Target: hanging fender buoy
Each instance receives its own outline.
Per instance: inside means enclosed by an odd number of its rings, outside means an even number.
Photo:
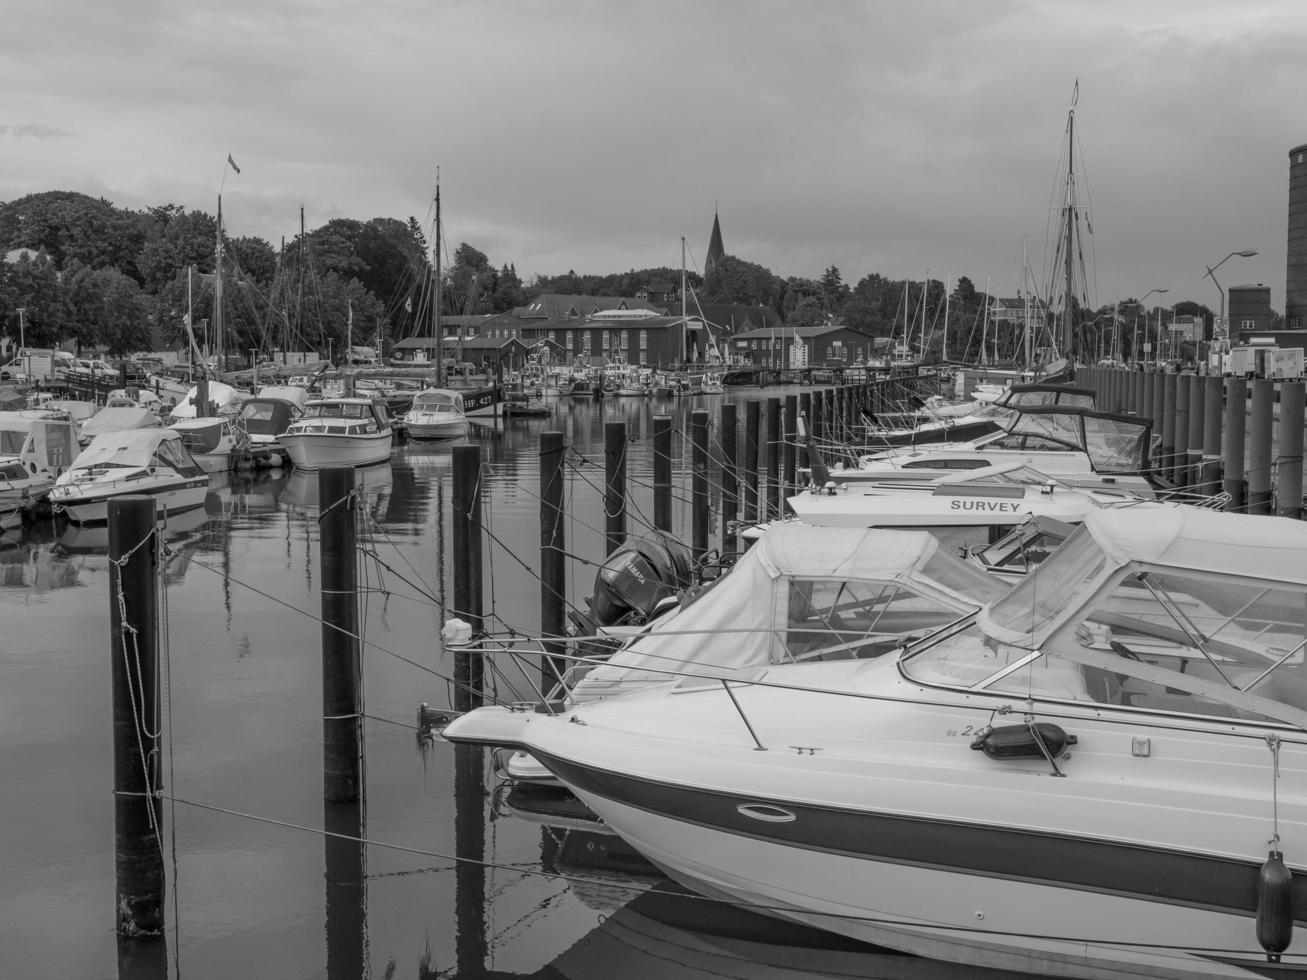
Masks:
[[[1266,951],[1269,962],[1279,962],[1281,953],[1291,944],[1293,928],[1292,893],[1292,875],[1284,863],[1280,851],[1271,850],[1266,861],[1258,870],[1257,885],[1256,935],[1259,943]]]
[[[976,737],[970,745],[971,749],[981,751],[987,756],[994,759],[1059,757],[1068,746],[1077,744],[1077,736],[1068,733],[1058,725],[1046,722],[1041,722],[1034,724],[1021,724],[991,728]]]

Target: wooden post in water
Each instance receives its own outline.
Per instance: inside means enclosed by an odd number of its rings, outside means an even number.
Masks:
[[[760,506],[759,485],[759,441],[761,414],[761,403],[754,398],[746,402],[746,418],[743,463],[744,486],[743,503],[743,520],[757,522],[763,519],[762,512],[766,505]]]
[[[1198,489],[1202,479],[1201,472],[1205,426],[1205,409],[1206,403],[1204,381],[1203,377],[1195,375],[1191,379],[1189,389],[1189,402],[1186,467],[1187,475],[1184,484],[1191,489]]]
[[[709,424],[709,412],[698,408],[692,412],[690,418],[689,433],[692,450],[691,484],[692,524],[691,549],[695,560],[701,559],[708,550],[709,528],[708,434]]]
[[[1213,496],[1221,491],[1222,473],[1221,452],[1222,406],[1224,391],[1224,380],[1217,376],[1208,376],[1203,379],[1203,391],[1205,402],[1203,421],[1202,454],[1200,472],[1201,493],[1206,496]]]
[[[1301,519],[1303,507],[1304,381],[1286,382],[1280,384],[1279,446],[1278,451],[1276,488],[1276,513],[1280,516]]]
[[[796,394],[789,394],[784,397],[784,438],[783,471],[784,496],[788,498],[797,492],[796,446],[797,434],[798,398]]]
[[[1167,480],[1174,482],[1176,478],[1176,439],[1177,376],[1169,373],[1163,376],[1163,403],[1160,422],[1161,426],[1161,471]]]
[[[1167,374],[1155,370],[1151,375],[1153,386],[1152,408],[1153,426],[1153,432],[1160,437],[1162,430],[1165,411],[1165,390]]]
[[[157,535],[154,497],[131,495],[109,500],[108,509],[111,633],[111,688],[113,719],[116,933],[124,939],[163,936],[165,880],[161,824],[161,802],[153,793],[160,788],[160,715],[158,677]]]
[[[320,540],[322,692],[324,764],[324,800],[335,803],[357,800],[361,786],[361,708],[360,691],[361,661],[358,630],[357,555],[355,472],[352,467],[327,467],[318,471]]]
[[[480,456],[481,452],[479,444],[452,447],[452,529],[453,593],[454,615],[471,624],[474,638],[484,631],[483,610],[484,581],[483,576],[482,511]],[[479,649],[456,649],[454,657],[455,709],[468,712],[480,704],[483,690],[483,659]]]
[[[781,423],[781,401],[779,397],[774,396],[767,398],[767,470],[766,474],[767,502],[763,521],[783,516],[784,498],[780,478]]]
[[[1187,487],[1191,482],[1187,474],[1188,460],[1188,440],[1189,428],[1191,376],[1182,374],[1176,376],[1175,415],[1174,430],[1173,480],[1178,487]]]
[[[1239,513],[1245,512],[1247,502],[1245,455],[1247,408],[1247,381],[1242,378],[1230,378],[1226,383],[1226,398],[1223,449],[1223,490],[1231,496],[1226,510]]]
[[[1264,515],[1271,513],[1271,477],[1274,383],[1266,379],[1254,379],[1252,383],[1251,420],[1247,458],[1247,512],[1251,514]]]
[[[564,510],[564,438],[560,431],[545,431],[540,434],[540,470],[541,637],[564,637],[566,633],[566,564]],[[557,655],[563,652],[564,641],[544,639],[545,656],[541,665],[544,688],[546,692],[560,680],[567,663]]]
[[[626,449],[627,441],[625,421],[610,421],[605,424],[605,486],[604,505],[606,521],[605,530],[607,554],[611,555],[622,545],[626,537]]]
[[[653,462],[654,528],[667,533],[672,533],[672,417],[667,415],[655,415],[653,419]]]
[[[723,402],[720,408],[720,424],[719,438],[723,459],[721,485],[721,507],[722,519],[721,550],[724,554],[736,551],[736,543],[733,529],[739,518],[739,485],[737,449],[737,408],[734,402]]]

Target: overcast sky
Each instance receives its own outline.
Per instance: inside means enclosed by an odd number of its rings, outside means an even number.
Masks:
[[[1258,257],[1232,259],[1216,274],[1222,286],[1264,282],[1283,311],[1290,149],[1307,141],[1307,4],[1299,0],[1089,0],[712,2],[357,0],[49,0],[6,4],[0,60],[0,201],[51,189],[77,190],[132,209],[169,202],[213,212],[221,184],[228,232],[279,241],[297,233],[301,204],[310,228],[334,218],[415,217],[429,226],[436,171],[440,167],[445,239],[451,249],[465,240],[524,277],[680,265],[680,238],[687,238],[690,268],[701,268],[716,207],[728,252],[785,276],[817,276],[834,264],[850,285],[872,271],[892,278],[959,277],[1010,296],[1022,285],[1023,247],[1041,284],[1073,87],[1079,79],[1077,171],[1094,230],[1086,260],[1094,305],[1168,288],[1166,303],[1190,298],[1216,309],[1220,296],[1204,272],[1235,249],[1258,249]],[[229,152],[242,172],[225,171]]]

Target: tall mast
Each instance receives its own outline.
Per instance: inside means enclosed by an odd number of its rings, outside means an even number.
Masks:
[[[1030,321],[1030,301],[1029,270],[1027,244],[1023,238],[1023,293],[1024,325],[1025,367],[1028,371],[1033,365],[1033,339]]]
[[[951,286],[951,275],[946,273],[945,307],[942,340],[941,361],[946,363],[948,359],[948,326]]]
[[[443,343],[441,319],[441,238],[442,234],[439,171],[438,167],[436,184],[435,205],[434,280],[432,294],[432,318],[434,337],[436,344],[436,371],[438,382],[444,384],[443,361]]]
[[[686,362],[688,330],[686,303],[686,241],[684,236],[681,236],[681,305],[682,327],[681,331],[682,341],[681,364]]]
[[[215,351],[217,358],[218,370],[221,371],[224,365],[223,277],[223,260],[224,254],[223,241],[221,193],[218,199],[217,229],[215,255],[214,305],[213,318],[214,325]]]
[[[1070,360],[1073,356],[1073,311],[1072,302],[1073,294],[1075,195],[1074,160],[1074,113],[1078,95],[1078,83],[1077,79],[1071,107],[1068,113],[1067,133],[1068,137],[1068,172],[1063,217],[1065,228],[1065,287],[1062,336],[1063,347],[1062,354]]]

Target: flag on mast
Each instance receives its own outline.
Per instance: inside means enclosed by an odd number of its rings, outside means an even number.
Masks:
[[[228,163],[234,171],[238,174],[242,171],[240,169],[235,162],[231,154],[229,153],[227,160]]]
[[[405,308],[407,313],[412,313],[412,299],[411,295],[406,299]]]

